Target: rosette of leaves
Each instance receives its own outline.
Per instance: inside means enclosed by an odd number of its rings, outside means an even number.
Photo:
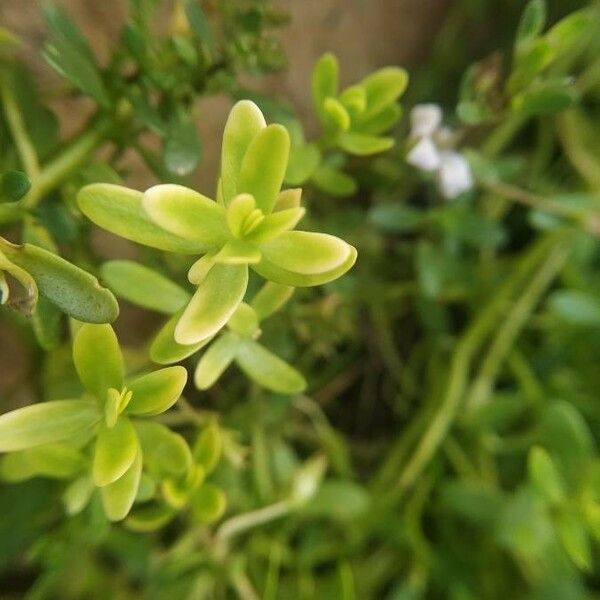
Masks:
[[[105,512],[109,519],[115,521],[123,519],[128,513],[137,495],[142,473],[143,457],[143,445],[140,440],[143,436],[144,418],[160,414],[172,406],[179,398],[187,380],[187,371],[179,366],[168,367],[125,380],[123,357],[116,336],[110,325],[83,325],[76,333],[73,344],[73,362],[85,392],[79,399],[55,400],[24,407],[0,416],[0,452],[20,453],[8,459],[17,462],[31,460],[32,451],[39,462],[65,445],[89,449],[92,453],[91,472],[81,476],[68,491],[69,496],[68,506],[83,508],[95,487],[99,487]],[[172,436],[178,435],[166,430]]]
[[[346,196],[356,192],[356,181],[341,169],[347,161],[343,153],[356,156],[367,156],[386,151],[394,145],[394,139],[385,135],[401,117],[402,111],[397,101],[407,87],[408,76],[405,70],[397,67],[385,67],[374,72],[359,82],[339,91],[339,65],[335,55],[326,52],[315,65],[312,76],[312,94],[316,114],[323,127],[323,135],[316,142],[306,142],[300,123],[294,122],[292,147],[285,181],[291,185],[299,185],[310,180],[320,189],[335,196]]]
[[[169,364],[177,362],[208,346],[197,365],[194,380],[197,387],[202,390],[211,387],[234,361],[251,380],[268,389],[279,393],[292,394],[301,392],[307,385],[300,373],[257,341],[261,334],[260,323],[277,311],[288,301],[294,291],[294,287],[267,282],[248,304],[243,302],[238,306],[220,335],[191,345],[179,345],[174,338],[174,332],[184,307],[188,304],[191,298],[187,291],[161,274],[135,262],[123,260],[105,262],[101,269],[102,279],[117,296],[140,306],[172,316],[157,333],[150,347],[150,359],[161,364]]]
[[[32,314],[39,301],[51,303],[68,315],[81,321],[93,323],[105,323],[114,321],[118,315],[118,305],[113,295],[108,289],[101,287],[97,279],[90,274],[53,253],[38,246],[28,243],[16,245],[0,237],[0,304],[5,304],[28,315]]]
[[[226,496],[221,488],[206,479],[215,470],[219,463],[222,449],[222,433],[216,423],[212,422],[203,428],[191,450],[182,437],[180,445],[176,443],[170,430],[156,422],[146,422],[137,429],[146,458],[147,470],[152,486],[152,492],[145,497],[138,497],[139,506],[134,509],[125,522],[126,527],[133,530],[146,532],[159,529],[183,511],[189,511],[193,520],[200,523],[209,523],[218,520],[224,513],[226,506]]]
[[[190,268],[187,279],[198,288],[181,314],[174,329],[174,338],[177,343],[187,345],[202,343],[211,338],[227,323],[242,301],[248,284],[249,268],[265,279],[284,285],[298,287],[319,285],[338,278],[353,266],[357,251],[344,241],[329,234],[293,230],[306,211],[299,206],[301,190],[281,190],[289,152],[289,137],[285,128],[277,123],[267,126],[260,110],[251,101],[240,101],[233,107],[225,127],[222,149],[221,172],[216,201],[183,186],[170,184],[154,186],[144,193],[109,184],[93,184],[82,188],[77,197],[81,211],[96,224],[133,241],[168,251],[202,255]]]

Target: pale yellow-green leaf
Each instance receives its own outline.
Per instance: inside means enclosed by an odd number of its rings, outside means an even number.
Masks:
[[[87,432],[100,422],[102,416],[96,403],[83,400],[58,400],[28,406],[0,415],[0,452],[11,452],[66,440],[81,433]]]
[[[209,248],[218,248],[226,241],[228,234],[225,211],[218,203],[193,190],[180,185],[170,184],[161,184],[150,188],[144,193],[142,205],[144,209],[152,221],[160,227],[173,234],[188,240],[195,241]]]
[[[85,324],[76,333],[73,344],[73,360],[80,379],[85,388],[99,399],[104,401],[108,388],[114,388],[121,391],[123,385],[123,374],[124,370],[122,356],[118,341],[113,329],[110,325]]]
[[[128,382],[127,387],[132,393],[132,398],[126,409],[128,414],[150,416],[159,414],[167,410],[179,399],[187,381],[187,370],[180,366],[171,366],[147,374]]]
[[[135,500],[139,485],[142,471],[142,454],[139,448],[132,463],[126,472],[117,480],[101,488],[102,503],[106,514],[109,520],[114,521],[119,521],[125,518],[131,509]]]
[[[217,264],[212,268],[184,311],[175,328],[175,340],[181,344],[192,344],[197,343],[217,333],[226,323],[244,297],[248,281],[248,265],[237,265]]]
[[[101,487],[109,484],[120,478],[129,468],[135,459],[139,449],[138,439],[134,428],[131,422],[127,417],[121,416],[112,428],[102,425],[99,430],[95,446],[93,465],[93,477],[95,485]]]
[[[234,359],[239,342],[239,337],[232,333],[225,333],[220,337],[205,351],[200,360],[195,371],[194,380],[196,387],[202,390],[207,389],[213,385]]]

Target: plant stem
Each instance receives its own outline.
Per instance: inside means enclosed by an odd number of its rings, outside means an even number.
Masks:
[[[483,154],[490,156],[494,156],[500,153],[508,144],[519,130],[526,123],[526,117],[519,114],[510,114],[492,131],[483,145],[482,150]]]
[[[472,386],[465,404],[467,412],[476,409],[488,401],[495,381],[502,365],[520,332],[537,304],[564,264],[569,254],[571,244],[563,243],[555,247],[539,270],[535,274],[526,290],[515,304],[502,325],[483,360],[478,376]]]
[[[233,517],[224,522],[217,531],[215,538],[216,542],[224,543],[234,536],[247,530],[279,518],[287,514],[291,510],[292,506],[291,502],[287,500],[283,500],[262,508]]]
[[[29,177],[33,180],[37,179],[40,169],[39,160],[34,146],[27,132],[24,120],[14,94],[13,87],[5,75],[0,80],[0,89],[4,107],[7,122],[24,169]]]
[[[32,181],[32,186],[29,192],[20,202],[24,208],[31,209],[35,207],[43,197],[58,185],[67,176],[73,172],[85,162],[92,153],[106,138],[113,124],[112,120],[106,117],[98,120],[94,123],[82,134],[69,145],[53,160],[40,171],[39,176]]]
[[[529,277],[540,262],[563,236],[565,232],[548,234],[536,242],[519,262],[515,271],[463,335],[457,346],[451,361],[446,391],[437,411],[429,422],[410,459],[402,471],[391,493],[392,497],[402,494],[415,483],[437,451],[447,434],[456,417],[464,396],[471,365],[484,339],[498,322],[511,298]]]

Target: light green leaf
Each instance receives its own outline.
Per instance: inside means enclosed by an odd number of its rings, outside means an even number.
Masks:
[[[298,287],[311,287],[325,284],[340,277],[348,271],[355,263],[357,256],[357,252],[355,248],[350,245],[350,253],[347,259],[338,267],[329,271],[317,274],[309,275],[304,275],[284,269],[277,265],[263,258],[261,262],[252,266],[253,270],[266,279],[284,285]]]
[[[73,343],[73,358],[78,375],[85,388],[103,402],[109,387],[120,391],[123,386],[123,375],[124,371],[122,355],[116,335],[110,325],[88,325],[82,326],[76,334]]]
[[[272,211],[281,188],[287,167],[290,143],[288,132],[282,125],[272,124],[260,131],[251,142],[244,156],[241,166],[237,188],[239,193],[248,193],[254,196],[258,208],[268,215]]]
[[[321,161],[321,153],[317,145],[313,143],[298,145],[291,145],[289,158],[284,180],[288,185],[301,185],[308,181]]]
[[[187,254],[198,254],[204,252],[208,249],[206,244],[196,241],[185,240],[168,232],[154,223],[142,207],[143,193],[113,184],[98,183],[88,185],[82,188],[77,195],[77,202],[81,211],[95,224],[119,236],[137,243],[166,251]]]
[[[187,291],[167,278],[153,270],[133,261],[123,260],[113,260],[103,264],[101,268],[102,279],[117,296],[144,308],[167,314],[174,314],[188,302],[191,296]]]
[[[313,100],[316,112],[322,121],[325,117],[323,107],[326,98],[337,96],[339,83],[339,66],[336,57],[330,53],[325,53],[316,64],[313,71],[311,84]]]
[[[228,234],[224,208],[219,204],[197,192],[183,186],[172,184],[160,184],[152,187],[145,192],[143,198],[143,207],[153,222],[167,231],[188,240],[193,241],[208,247],[219,247],[227,240]]]
[[[202,356],[195,371],[194,380],[196,387],[202,390],[207,389],[213,385],[234,359],[239,343],[239,337],[232,333],[225,333],[214,342]]]
[[[341,102],[335,98],[331,97],[325,99],[323,106],[323,111],[326,123],[333,131],[345,131],[349,130],[351,121],[349,113]]]
[[[224,129],[221,159],[221,182],[223,198],[225,206],[242,190],[238,185],[238,181],[244,156],[252,140],[266,125],[263,115],[257,105],[248,100],[243,100],[236,103],[230,113]]]
[[[244,302],[242,302],[238,307],[231,317],[227,325],[230,330],[242,336],[253,337],[259,332],[259,322],[257,314],[252,307]]]
[[[42,476],[57,479],[71,479],[87,468],[87,461],[77,448],[64,444],[48,444],[11,453],[4,457],[0,465],[0,475],[4,481],[15,482],[22,481],[35,476]]]
[[[354,118],[364,112],[367,106],[367,100],[365,88],[361,85],[353,85],[344,89],[339,96],[339,100]]]
[[[287,302],[294,292],[294,288],[291,286],[283,285],[268,281],[253,298],[250,304],[257,314],[260,320],[264,319],[276,312]]]
[[[351,177],[342,171],[326,164],[322,164],[317,168],[313,174],[312,179],[315,185],[321,190],[330,195],[338,197],[350,196],[356,192],[358,188],[356,181]]]
[[[236,353],[236,361],[247,376],[263,387],[279,393],[290,394],[301,393],[306,387],[306,382],[303,376],[297,371],[284,361],[253,340],[245,338],[239,342]]]
[[[217,333],[226,323],[244,297],[248,282],[248,265],[235,265],[217,264],[212,268],[184,311],[175,329],[175,340],[181,344],[192,344],[197,343]]]
[[[118,305],[112,293],[108,290],[100,286],[97,279],[85,271],[54,254],[36,246],[26,244],[17,246],[2,240],[0,249],[10,261],[30,274],[35,281],[39,291],[64,312],[76,319],[86,322],[97,323],[113,322],[118,315]]]
[[[203,523],[211,523],[216,521],[221,518],[225,511],[227,502],[225,494],[221,488],[209,483],[204,483],[199,489],[194,492],[190,500],[194,516]]]
[[[152,361],[161,364],[169,364],[180,361],[191,355],[204,346],[209,343],[212,337],[209,337],[195,344],[189,345],[178,344],[174,339],[175,329],[177,324],[183,313],[183,309],[170,318],[158,332],[155,337],[150,347],[150,357]]]
[[[87,505],[95,489],[91,478],[87,474],[74,480],[65,490],[63,494],[62,499],[67,515],[72,516],[81,512]]]
[[[0,452],[11,452],[66,440],[78,434],[91,430],[102,419],[96,403],[82,400],[58,400],[33,405],[22,408],[0,415]]]
[[[337,139],[337,143],[340,148],[351,154],[361,156],[366,156],[378,153],[383,152],[393,147],[395,139],[387,137],[379,137],[364,133],[352,132],[347,132],[339,135]]]
[[[585,571],[590,571],[592,564],[592,552],[590,540],[583,520],[576,512],[569,510],[560,514],[558,519],[557,528],[562,545],[568,555],[578,568]]]
[[[280,192],[275,206],[275,211],[287,210],[287,209],[300,207],[302,196],[302,188],[292,188],[290,189],[285,189]]]
[[[578,101],[579,97],[579,92],[573,81],[568,78],[558,80],[548,80],[531,86],[513,98],[512,105],[513,110],[526,116],[543,115],[554,114],[565,110]]]
[[[309,275],[324,273],[337,268],[347,260],[351,252],[351,246],[339,238],[328,234],[302,231],[287,231],[274,239],[260,245],[260,249],[265,259],[283,269],[300,274]]]
[[[252,244],[244,240],[240,240],[232,239],[224,245],[220,252],[214,257],[214,261],[221,264],[236,265],[252,264],[260,261],[261,255],[257,248]],[[196,275],[188,275],[191,279],[196,277]]]
[[[144,457],[144,461],[153,475],[160,479],[166,476],[179,476],[187,472],[192,464],[192,453],[184,438],[158,422],[146,421],[138,421],[135,426],[138,434]]]
[[[243,193],[234,197],[228,207],[226,216],[229,229],[234,236],[238,238],[241,238],[244,232],[247,219],[256,209],[256,203],[254,197],[249,194]]]
[[[187,381],[187,370],[180,366],[174,366],[161,369],[147,374],[130,381],[127,386],[132,393],[132,398],[125,411],[130,414],[150,416],[160,414],[168,409],[179,399]]]
[[[551,505],[559,505],[565,498],[565,489],[564,482],[552,459],[546,450],[539,446],[535,446],[530,451],[528,457],[528,465],[529,475],[536,488]]]
[[[367,106],[364,114],[364,118],[368,118],[378,113],[386,107],[392,104],[403,94],[407,87],[408,83],[408,75],[405,70],[397,67],[386,67],[378,70],[361,81],[361,86],[365,89]]]
[[[142,470],[142,452],[138,449],[133,461],[129,468],[119,479],[101,488],[102,503],[107,517],[112,521],[119,521],[125,518],[131,509],[135,500],[140,482]]]
[[[521,16],[517,31],[515,46],[518,53],[522,51],[528,44],[541,34],[546,21],[546,5],[544,0],[530,0],[526,6]]]
[[[359,118],[353,129],[358,131],[377,136],[389,130],[400,118],[402,114],[402,109],[396,104],[387,106],[377,113],[371,115],[367,118]]]
[[[306,211],[303,207],[296,207],[277,211],[267,216],[247,235],[247,239],[255,243],[262,243],[275,238],[285,232],[293,229],[303,217]]]
[[[217,466],[221,456],[223,442],[220,430],[217,424],[212,422],[203,429],[197,440],[193,450],[193,458],[196,463],[201,465],[208,476]]]
[[[155,531],[161,528],[165,525],[175,516],[176,512],[168,507],[157,505],[145,506],[136,510],[128,516],[125,522],[125,526],[132,531],[146,533]]]
[[[95,485],[101,487],[114,482],[124,475],[134,461],[139,451],[139,444],[135,429],[128,418],[121,416],[113,428],[102,425],[98,432],[95,448],[93,467],[93,477]]]

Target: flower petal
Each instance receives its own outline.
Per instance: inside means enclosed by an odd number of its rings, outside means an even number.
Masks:
[[[322,273],[330,271],[340,266],[347,260],[351,250],[351,246],[339,238],[328,234],[300,231],[287,231],[276,238],[260,245],[260,249],[266,259],[277,266],[292,272],[309,275]]]
[[[210,271],[185,309],[175,329],[175,341],[184,345],[197,343],[217,333],[227,322],[243,298],[248,284],[248,267],[244,264],[240,265],[216,264]]]
[[[196,241],[208,247],[220,247],[228,237],[224,208],[212,200],[195,191],[180,185],[170,184],[161,184],[150,188],[143,195],[143,207],[153,222],[167,231],[188,240]]]

